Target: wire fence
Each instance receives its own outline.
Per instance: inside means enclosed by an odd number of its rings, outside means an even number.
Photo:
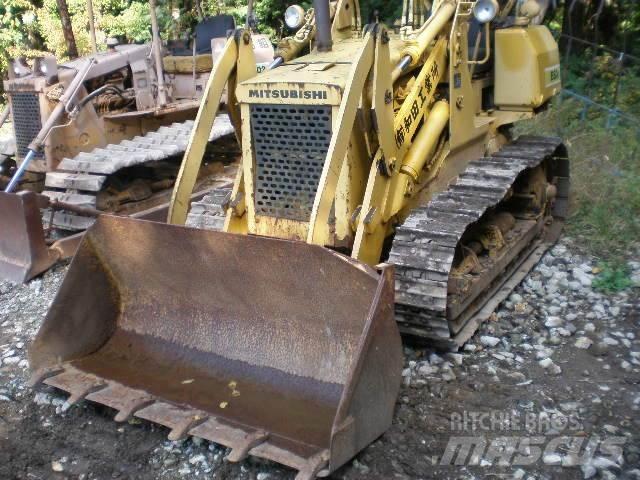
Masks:
[[[640,57],[599,44],[588,40],[563,33],[559,33],[556,38],[561,46],[563,84],[567,85],[567,80],[570,74],[577,74],[570,71],[572,56],[584,55],[589,54],[592,60],[589,64],[589,68],[584,74],[586,81],[582,91],[564,87],[561,93],[560,101],[569,97],[581,104],[579,116],[582,121],[593,121],[589,114],[592,110],[601,114],[606,128],[610,129],[623,125],[633,129],[640,135],[640,117],[618,107],[625,77],[638,73],[632,71],[640,66]],[[597,57],[603,52],[609,53],[613,65],[607,72],[614,75],[613,85],[609,85],[608,93],[602,101],[594,98],[591,91],[594,87],[593,80],[597,75]],[[576,44],[584,48],[580,53],[574,53]],[[602,97],[603,93],[601,89],[597,96]]]
[[[560,96],[561,100],[568,97],[575,99],[581,103],[581,107],[579,116],[581,121],[587,121],[590,109],[602,112],[604,119],[606,128],[611,129],[623,124],[636,130],[640,136],[640,119],[614,108],[612,108],[594,101],[588,97],[579,94],[569,89],[563,89]]]

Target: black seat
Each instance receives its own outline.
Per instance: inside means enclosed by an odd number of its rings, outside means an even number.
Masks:
[[[233,16],[224,14],[225,15],[216,15],[205,19],[197,24],[194,30],[194,38],[196,49],[196,55],[203,54],[211,53],[211,40],[215,38],[226,38],[228,31],[235,29],[235,20]],[[186,41],[182,40],[171,40],[167,42],[167,48],[172,56],[189,56],[193,55],[193,47],[188,45]]]
[[[217,15],[205,19],[196,25],[195,30],[196,54],[208,53],[211,52],[211,40],[215,38],[226,38],[228,31],[235,29],[235,20],[233,16],[229,15]]]
[[[193,53],[191,48],[190,48],[188,40],[181,39],[177,40],[167,40],[166,44],[166,48],[171,56],[189,56]]]

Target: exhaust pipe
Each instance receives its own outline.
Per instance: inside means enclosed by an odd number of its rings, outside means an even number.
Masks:
[[[316,33],[315,38],[318,51],[323,52],[331,51],[332,47],[331,26],[329,0],[314,0],[313,4],[314,6],[314,11],[316,19]]]
[[[158,91],[158,102],[160,107],[164,106],[168,103],[167,90],[164,79],[164,71],[161,50],[161,41],[156,12],[156,0],[150,0],[149,3],[152,32],[152,52],[155,62]]]

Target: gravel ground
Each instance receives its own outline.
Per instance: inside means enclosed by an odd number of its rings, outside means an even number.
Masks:
[[[595,264],[571,240],[564,237],[459,353],[441,354],[405,347],[405,368],[392,428],[331,478],[341,479],[484,478],[548,479],[615,478],[640,479],[640,304],[637,287],[610,296],[591,289]],[[38,479],[89,478],[183,479],[198,478],[269,480],[294,478],[292,470],[251,458],[237,465],[225,461],[226,448],[194,438],[174,443],[166,439],[167,429],[140,420],[118,425],[109,409],[85,401],[65,411],[63,394],[43,387],[34,392],[25,385],[28,375],[27,349],[66,272],[64,264],[26,285],[0,284],[0,478]],[[630,262],[635,283],[640,287],[640,261]]]

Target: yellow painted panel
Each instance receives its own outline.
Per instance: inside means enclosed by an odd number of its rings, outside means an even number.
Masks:
[[[537,108],[560,91],[560,64],[557,44],[546,26],[538,25],[521,28],[515,27],[495,31],[495,104],[500,108],[512,110]]]
[[[255,215],[255,234],[266,236],[292,240],[304,241],[307,235],[309,224],[306,222],[297,221],[284,218],[280,218],[265,216],[261,216]]]

